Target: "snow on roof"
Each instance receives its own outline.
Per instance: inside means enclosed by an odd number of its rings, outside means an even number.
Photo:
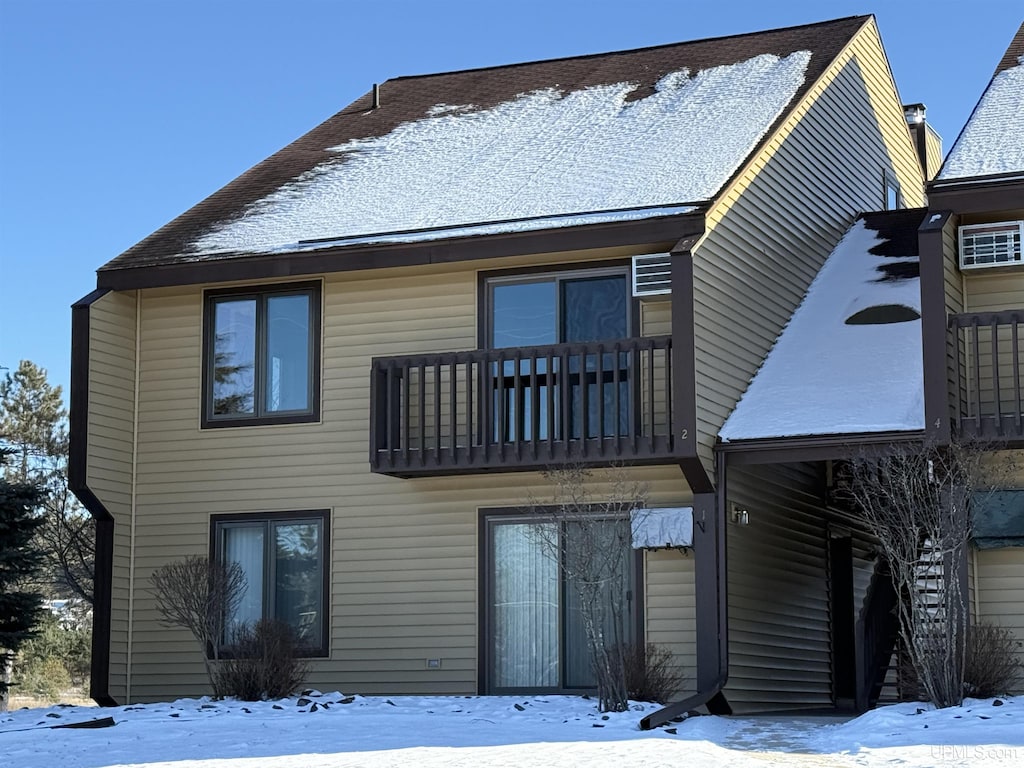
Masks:
[[[940,180],[1019,172],[1024,172],[1024,56],[1018,56],[1016,65],[997,73],[983,95],[970,119],[950,152],[938,176]]]
[[[633,549],[654,549],[670,547],[688,547],[693,545],[693,507],[681,507],[679,508],[642,508],[631,511],[631,522],[632,544]]]
[[[349,141],[331,148],[332,158],[246,207],[241,216],[210,230],[192,242],[192,251],[202,254],[221,251],[276,252],[310,239],[341,239],[487,223],[501,231],[500,222],[603,212],[611,220],[624,209],[678,205],[710,199],[739,167],[803,85],[811,53],[803,49],[782,57],[766,54],[692,73],[684,68],[661,77],[651,94],[637,99],[638,83],[620,82],[566,91],[554,87],[531,91],[486,109],[436,104],[423,118],[403,123],[383,135]]]
[[[922,211],[900,211],[865,215],[856,221],[829,257],[719,435],[725,441],[813,435],[919,430],[924,427],[922,353],[918,262],[914,233],[922,218]]]
[[[295,244],[274,248],[275,253],[296,253],[337,246],[384,244],[423,242],[440,239],[455,238],[540,230],[603,223],[629,221],[686,214],[697,210],[695,205],[677,205],[592,213],[518,219],[474,225],[417,230],[382,234],[299,241]],[[218,251],[209,251],[206,255],[216,255]],[[229,249],[225,252],[232,253],[235,249]]]

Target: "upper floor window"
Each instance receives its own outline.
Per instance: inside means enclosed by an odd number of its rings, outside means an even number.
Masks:
[[[203,427],[214,427],[315,421],[319,419],[320,284],[313,282],[273,286],[238,288],[210,291],[205,294],[204,318]]]
[[[629,339],[636,324],[628,270],[625,266],[586,270],[494,276],[487,278],[486,346],[492,349],[534,349],[536,354],[525,354],[516,364],[515,353],[493,366],[492,383],[493,439],[497,441],[596,438],[630,434],[634,401],[631,388],[633,359],[625,350],[615,354],[608,344],[602,354],[598,343]],[[535,349],[569,342],[577,346],[562,353]]]
[[[1024,243],[1024,220],[965,225],[959,228],[960,252],[960,265],[962,269],[968,269],[1005,266],[1022,263],[1022,243]]]
[[[904,207],[899,181],[890,172],[886,171],[884,175],[885,210],[896,210]]]
[[[587,342],[629,338],[633,322],[628,273],[625,267],[574,272],[491,277],[487,282],[489,302],[487,347],[502,348],[547,345],[566,342]]]

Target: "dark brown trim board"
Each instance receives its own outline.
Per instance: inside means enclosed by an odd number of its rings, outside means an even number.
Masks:
[[[922,442],[926,436],[924,431],[903,432],[853,433],[796,437],[785,437],[720,443],[715,450],[718,457],[728,456],[728,461],[731,466],[817,461],[851,458],[864,452],[884,451],[886,447],[897,443]]]
[[[286,280],[292,277],[359,270],[430,265],[508,257],[529,253],[538,254],[630,246],[650,248],[650,252],[663,251],[696,228],[703,232],[703,210],[694,212],[646,219],[502,234],[433,240],[410,244],[402,243],[329,247],[301,253],[259,254],[237,254],[162,266],[126,267],[100,270],[97,274],[97,287],[116,290],[275,278]]]
[[[643,731],[654,728],[703,705],[713,714],[729,715],[733,712],[722,691],[728,678],[728,623],[725,524],[723,511],[725,507],[725,476],[724,461],[719,464],[719,488],[717,493],[693,493],[693,547],[695,559],[695,610],[696,616],[697,690],[695,694],[677,702],[672,703],[643,718],[639,725]]]
[[[672,395],[673,435],[678,457],[697,457],[696,369],[695,365],[694,320],[694,282],[692,249],[703,232],[704,224],[701,220],[701,231],[693,231],[676,243],[671,252],[671,324],[673,343],[673,391]],[[694,484],[688,475],[688,479],[694,492],[701,492],[704,486],[710,487],[710,482]]]
[[[96,289],[72,306],[72,357],[70,390],[69,488],[90,513],[96,522],[92,654],[90,681],[90,695],[100,706],[116,706],[117,702],[109,695],[110,650],[112,598],[112,578],[114,518],[87,484],[89,376],[90,306],[108,293],[106,289]]]
[[[950,439],[950,411],[948,379],[949,375],[947,350],[948,338],[944,273],[943,230],[952,215],[949,211],[929,211],[918,231],[921,303],[925,424],[929,438],[939,444],[947,444]]]
[[[937,181],[928,185],[929,221],[932,213],[943,213],[951,211],[957,214],[982,213],[1016,210],[1024,208],[1024,177],[1018,174],[1010,177],[1000,176],[982,177],[960,180]]]

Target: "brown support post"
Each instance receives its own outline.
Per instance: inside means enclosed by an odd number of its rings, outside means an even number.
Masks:
[[[947,358],[947,323],[944,273],[943,230],[951,215],[949,211],[929,212],[918,231],[919,247],[924,387],[925,427],[929,439],[939,445],[948,444],[950,437],[949,368]]]

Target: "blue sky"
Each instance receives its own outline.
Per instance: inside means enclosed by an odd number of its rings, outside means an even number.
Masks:
[[[624,49],[793,25],[874,12],[904,102],[923,102],[948,151],[1024,16],[1020,0],[862,0],[785,0],[780,4],[761,0],[585,2],[564,0],[502,2],[427,0],[421,2],[314,0],[0,0],[0,366],[13,368],[25,357],[48,369],[51,382],[68,388],[71,304],[92,289],[99,266],[389,77]]]

